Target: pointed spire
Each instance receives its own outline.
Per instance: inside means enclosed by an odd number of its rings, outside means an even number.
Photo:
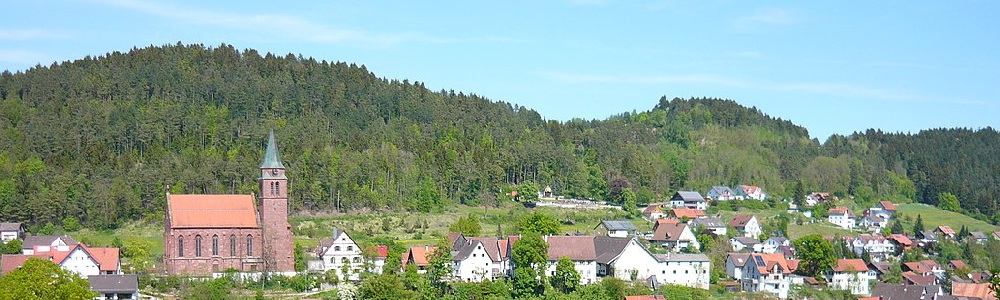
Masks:
[[[278,150],[275,139],[274,134],[273,127],[270,131],[268,142],[264,159],[260,167],[261,168],[272,168],[285,169],[281,162]]]

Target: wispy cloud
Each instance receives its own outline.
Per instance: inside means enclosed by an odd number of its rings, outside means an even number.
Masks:
[[[496,37],[474,38],[443,38],[430,36],[419,32],[408,32],[382,33],[351,29],[339,28],[318,23],[296,16],[272,14],[239,14],[195,9],[167,4],[157,3],[135,0],[105,0],[104,3],[148,14],[192,23],[219,26],[260,33],[269,33],[279,37],[302,41],[325,43],[352,43],[375,46],[387,46],[409,42],[426,43],[430,44],[464,42],[472,41],[479,42],[505,42],[504,38]]]
[[[69,35],[65,33],[38,29],[8,29],[0,28],[0,40],[19,40],[42,39],[61,39],[69,37]]]
[[[834,96],[847,98],[938,103],[965,104],[982,104],[982,101],[947,98],[937,98],[915,94],[908,92],[874,88],[849,84],[833,83],[812,83],[808,82],[792,83],[768,83],[737,79],[714,75],[698,74],[639,76],[598,75],[557,72],[539,72],[538,76],[552,80],[566,83],[579,84],[583,83],[592,84],[703,84],[755,90],[782,92],[798,92]]]

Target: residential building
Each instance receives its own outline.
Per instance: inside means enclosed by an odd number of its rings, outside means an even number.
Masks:
[[[989,283],[953,283],[951,288],[952,292],[951,296],[961,297],[976,298],[984,300],[997,300],[998,295],[991,289]]]
[[[321,259],[323,263],[322,271],[334,271],[336,275],[342,280],[356,281],[360,279],[360,275],[366,260],[362,254],[362,248],[351,238],[347,232],[335,227],[332,232],[332,238],[328,239],[322,239],[319,244],[318,251],[318,255]]]
[[[84,277],[92,275],[115,274],[121,274],[121,267],[118,248],[91,248],[81,244],[53,247],[36,245],[33,254],[27,255],[23,254],[17,255],[4,254],[0,263],[3,275],[22,266],[27,259],[32,257],[49,260],[58,265],[63,269],[77,274]]]
[[[729,225],[735,228],[742,236],[747,237],[753,238],[755,239],[759,237],[762,232],[762,229],[757,217],[754,215],[736,215],[730,220]]]
[[[788,297],[788,293],[790,288],[790,278],[791,272],[784,257],[779,254],[762,254],[754,253],[750,254],[749,261],[744,266],[743,272],[742,287],[744,291],[766,293],[778,298],[784,299]]]
[[[471,282],[480,282],[484,280],[496,280],[502,278],[507,272],[509,268],[510,257],[508,255],[508,240],[499,239],[490,237],[465,237],[460,235],[454,242],[452,248],[452,257],[454,276],[456,280]]]
[[[27,255],[32,255],[35,251],[37,249],[43,252],[53,251],[54,248],[57,251],[69,251],[71,246],[78,244],[78,242],[68,236],[65,235],[61,236],[29,236],[25,237],[22,243],[22,254]]]
[[[892,202],[888,201],[880,201],[879,203],[872,207],[868,209],[870,215],[879,216],[887,220],[891,218],[896,211],[896,207]]]
[[[902,271],[911,271],[915,273],[915,274],[928,276],[932,275],[938,278],[944,278],[945,270],[938,264],[934,261],[929,259],[916,262],[908,262],[902,264]]]
[[[416,246],[410,247],[406,254],[404,253],[401,265],[402,271],[406,270],[408,266],[412,265],[415,267],[418,274],[425,274],[428,266],[430,265],[429,261],[430,255],[438,248],[434,246],[425,245],[423,246]]]
[[[620,221],[602,220],[598,225],[593,229],[604,235],[614,237],[626,237],[634,235],[636,231],[636,227],[629,221],[622,220]]]
[[[633,237],[613,237],[597,236],[593,240],[597,264],[597,277],[611,276],[626,281],[632,281],[636,279],[646,279],[657,274],[658,266],[658,262],[654,256]]]
[[[683,207],[694,209],[703,210],[707,209],[708,204],[704,197],[701,196],[701,194],[695,191],[678,191],[670,200],[670,204],[672,208]]]
[[[278,150],[273,131],[269,135],[264,158],[259,168],[258,193],[235,195],[166,194],[166,206],[163,263],[167,273],[173,275],[195,275],[204,276],[232,269],[244,272],[259,272],[263,271],[286,274],[294,274],[294,244],[288,220],[288,180]]]
[[[842,228],[850,230],[854,229],[856,221],[855,220],[855,215],[848,207],[842,206],[837,206],[839,207],[832,208],[828,210],[828,221]]]
[[[973,231],[971,232],[970,233],[970,238],[972,238],[975,243],[980,244],[985,244],[989,239],[989,237],[984,233],[980,231]]]
[[[714,186],[706,192],[706,197],[716,201],[720,201],[737,200],[737,194],[728,187],[724,186]]]
[[[913,244],[911,239],[905,235],[901,234],[891,234],[888,238],[894,245],[896,249],[896,253],[897,255],[904,251],[912,248]]]
[[[859,255],[867,251],[874,261],[878,261],[885,260],[888,256],[896,254],[896,245],[890,240],[880,235],[866,234],[861,234],[855,237],[850,237],[848,241],[852,251]]]
[[[935,231],[931,231],[926,230],[915,234],[918,239],[918,246],[925,247],[929,247],[930,244],[937,243],[939,238],[937,233]]]
[[[726,261],[726,273],[728,277],[734,279],[738,281],[742,279],[743,268],[746,263],[749,259],[750,255],[749,253],[728,253]]]
[[[931,285],[929,286],[921,286],[897,284],[891,284],[877,283],[871,293],[872,297],[876,297],[882,300],[935,300],[944,294],[940,286]]]
[[[878,215],[867,215],[863,217],[862,216],[859,226],[866,228],[871,232],[876,233],[881,233],[888,225],[888,220]]]
[[[667,249],[673,251],[678,252],[685,248],[692,247],[700,250],[700,245],[696,237],[691,230],[688,224],[680,223],[675,224],[657,223],[653,229],[653,236],[648,240],[653,243],[659,243]]]
[[[568,257],[574,264],[574,266],[580,276],[580,284],[589,284],[597,281],[597,257],[594,240],[594,236],[547,236],[543,238],[549,246],[547,258],[547,265],[546,276],[552,276],[555,274],[556,264],[561,257]]]
[[[666,254],[655,254],[659,267],[659,273],[655,274],[657,284],[671,284],[703,289],[709,289],[710,273],[710,260],[705,254],[689,254],[670,253]]]
[[[761,244],[761,248],[760,252],[769,254],[778,253],[780,247],[785,246],[791,246],[791,241],[784,237],[772,237],[762,243]]]
[[[0,242],[5,243],[15,239],[25,239],[25,227],[20,223],[0,223]]]
[[[937,277],[933,275],[921,275],[916,273],[912,271],[906,271],[902,273],[902,283],[906,285],[928,286],[940,284]]]
[[[703,210],[700,210],[681,207],[679,208],[675,208],[667,212],[667,218],[674,218],[682,220],[691,220],[708,217]]]
[[[934,232],[940,236],[942,238],[950,240],[954,240],[955,239],[957,235],[955,231],[953,229],[946,225],[941,225],[936,228],[935,228]]]
[[[644,218],[651,220],[659,219],[664,217],[665,213],[663,209],[660,205],[656,204],[651,204],[644,209],[642,213]]]
[[[717,217],[707,217],[703,218],[698,218],[690,221],[689,224],[696,227],[700,227],[706,232],[711,234],[715,236],[723,236],[727,235],[728,229],[727,224]]]
[[[93,299],[100,300],[135,299],[141,299],[138,287],[138,275],[132,274],[124,274],[106,275],[92,275],[87,277],[91,290],[99,295]]]
[[[858,259],[838,259],[832,269],[828,276],[829,288],[836,290],[844,290],[849,291],[853,294],[858,295],[865,295],[870,294],[869,281],[875,279],[875,272],[869,270],[864,260]]]
[[[741,185],[736,188],[737,197],[739,198],[741,197],[745,199],[760,200],[766,200],[767,196],[765,192],[758,186]]]
[[[761,249],[760,242],[755,238],[746,237],[740,236],[742,237],[735,237],[730,239],[730,241],[733,251],[741,251],[745,249],[751,252]]]

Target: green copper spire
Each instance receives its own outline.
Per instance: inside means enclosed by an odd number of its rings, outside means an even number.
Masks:
[[[260,167],[261,168],[272,168],[285,169],[281,162],[279,154],[274,135],[273,128],[270,131],[268,143],[264,159]]]

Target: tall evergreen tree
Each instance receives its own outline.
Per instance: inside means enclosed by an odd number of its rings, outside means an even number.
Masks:
[[[918,214],[918,216],[914,224],[913,230],[914,234],[917,234],[925,230],[924,225],[922,220],[922,216]]]

